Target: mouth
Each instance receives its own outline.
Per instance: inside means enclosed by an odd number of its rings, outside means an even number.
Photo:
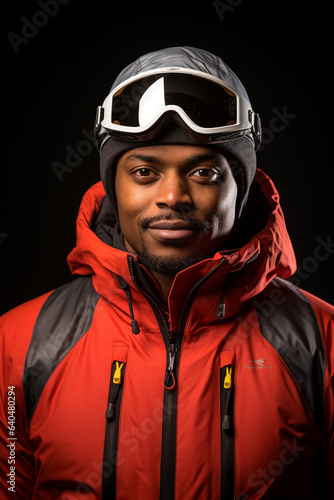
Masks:
[[[193,237],[199,230],[199,228],[187,223],[183,221],[168,221],[164,221],[156,222],[148,226],[148,229],[153,236],[158,239],[163,240],[181,240]]]

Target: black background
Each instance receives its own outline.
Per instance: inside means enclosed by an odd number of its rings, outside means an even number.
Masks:
[[[55,161],[66,165],[67,147],[77,149],[86,139],[83,131],[92,131],[97,105],[101,105],[114,79],[122,68],[144,53],[169,46],[186,45],[203,48],[220,56],[236,73],[245,85],[255,110],[260,113],[265,133],[265,145],[258,155],[258,166],[271,176],[279,190],[288,228],[300,267],[296,274],[301,287],[333,304],[333,250],[323,251],[321,262],[314,257],[319,237],[330,242],[333,237],[333,205],[331,120],[333,95],[330,72],[331,60],[330,23],[331,11],[321,3],[227,0],[219,4],[209,1],[129,2],[62,0],[63,4],[56,4],[56,0],[28,1],[7,3],[3,36],[4,56],[2,62],[2,77],[6,85],[2,96],[5,157],[1,163],[1,216],[0,235],[2,312],[71,280],[65,257],[75,244],[75,221],[82,194],[99,179],[98,155],[95,149],[81,157],[76,168],[62,174],[61,183],[51,165]],[[272,118],[284,110],[291,118],[277,131],[279,121]],[[54,11],[58,5],[58,12],[46,15],[43,4]]]

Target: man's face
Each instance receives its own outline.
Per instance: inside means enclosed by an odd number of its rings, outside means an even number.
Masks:
[[[131,150],[122,155],[117,164],[115,187],[121,228],[127,250],[141,255],[148,268],[161,274],[172,275],[193,264],[213,255],[216,251],[225,249],[234,224],[237,193],[237,186],[227,160],[220,154],[208,147],[188,145],[161,145],[159,146],[139,147]]]

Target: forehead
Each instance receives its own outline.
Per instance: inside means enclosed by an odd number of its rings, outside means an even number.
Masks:
[[[225,159],[223,155],[212,147],[199,145],[170,144],[172,145],[159,145],[138,147],[128,151],[121,156],[118,161],[118,165],[126,166],[136,162],[139,160],[162,165],[167,164],[178,164],[199,163],[205,161],[209,161],[217,164],[222,162]]]

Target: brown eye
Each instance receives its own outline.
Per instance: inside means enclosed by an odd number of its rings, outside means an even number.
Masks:
[[[142,168],[138,170],[137,169],[136,174],[142,177],[146,177],[150,175],[151,172],[150,169],[146,168]]]
[[[195,179],[201,182],[215,182],[218,178],[219,173],[216,169],[212,168],[200,168],[195,171],[191,174]]]
[[[131,174],[132,175],[134,180],[139,183],[150,183],[154,181],[157,177],[157,174],[150,168],[144,167],[140,167],[133,171]]]
[[[202,177],[207,177],[211,175],[211,173],[209,169],[202,169],[198,170],[195,174],[196,176],[196,174]]]

